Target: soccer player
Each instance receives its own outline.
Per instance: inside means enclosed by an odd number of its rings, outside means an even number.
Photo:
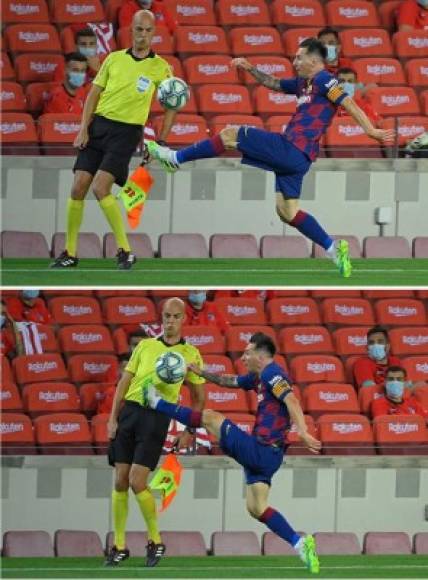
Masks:
[[[200,352],[193,346],[185,342],[181,335],[185,309],[184,301],[173,297],[165,302],[162,312],[164,332],[160,338],[148,338],[139,342],[133,353],[117,386],[110,417],[108,423],[108,434],[111,441],[109,449],[109,462],[115,469],[115,479],[112,501],[114,536],[114,544],[107,556],[105,564],[109,566],[115,566],[129,557],[129,551],[126,547],[125,533],[128,510],[128,489],[131,487],[147,526],[148,537],[146,566],[152,567],[157,564],[166,550],[159,533],[155,501],[153,495],[146,485],[149,475],[156,467],[167,435],[170,419],[164,415],[143,406],[143,394],[144,386],[155,381],[163,397],[171,403],[177,402],[182,382],[172,385],[159,384],[159,380],[155,374],[155,364],[159,356],[166,351],[174,351],[180,353],[188,364],[202,365]],[[202,411],[204,404],[204,380],[189,369],[185,379],[190,388],[194,413]],[[179,438],[179,447],[189,446],[194,430],[188,428]]]
[[[219,413],[208,409],[197,411],[168,402],[159,394],[153,385],[146,385],[146,396],[148,405],[153,409],[192,427],[202,426],[219,439],[222,450],[244,467],[247,487],[246,495],[247,509],[250,515],[264,524],[280,537],[292,545],[310,571],[316,574],[320,569],[313,536],[309,535],[302,537],[294,530],[284,516],[268,505],[268,499],[272,477],[282,465],[285,445],[285,434],[290,428],[290,422],[295,423],[298,434],[309,450],[318,454],[322,444],[308,433],[304,417],[298,401],[294,394],[286,373],[273,359],[275,352],[275,345],[270,337],[260,332],[251,337],[242,357],[249,373],[241,376],[212,374],[191,365],[191,370],[207,380],[228,388],[241,388],[247,390],[256,390],[258,394],[258,404],[254,429],[251,435],[244,432],[231,421]]]
[[[338,84],[337,79],[325,70],[326,49],[320,41],[311,37],[301,43],[293,63],[299,77],[291,79],[278,79],[260,71],[244,58],[238,58],[231,61],[235,66],[246,70],[261,84],[273,90],[297,95],[297,111],[292,117],[283,135],[249,127],[225,128],[217,135],[176,152],[155,143],[148,143],[149,153],[161,163],[165,170],[172,172],[177,170],[182,163],[198,159],[220,156],[226,149],[237,149],[243,154],[242,163],[275,172],[276,177],[276,211],[283,222],[294,227],[311,240],[325,249],[327,253],[335,262],[344,278],[351,274],[348,243],[344,240],[335,243],[331,236],[325,231],[313,216],[300,210],[298,204],[303,178],[318,155],[320,139],[327,129],[339,105],[343,106],[362,127],[369,136],[380,141],[392,138],[395,131],[376,129],[367,117]]]
[[[133,43],[131,48],[110,53],[103,63],[94,81],[84,106],[80,130],[74,142],[75,147],[80,148],[74,168],[75,175],[67,210],[67,225],[66,248],[51,266],[57,268],[70,268],[78,265],[77,248],[78,235],[83,217],[85,196],[91,188],[114,234],[118,249],[117,258],[119,269],[129,270],[136,261],[136,257],[131,251],[119,205],[111,191],[114,182],[123,187],[127,179],[130,160],[142,138],[142,128],[149,114],[152,98],[157,86],[172,74],[168,63],[152,51],[151,44],[155,30],[154,15],[143,9],[134,16],[132,28]],[[173,122],[175,111],[166,111],[159,139],[165,139]]]

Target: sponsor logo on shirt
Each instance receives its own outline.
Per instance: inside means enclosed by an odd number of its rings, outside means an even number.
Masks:
[[[142,76],[140,76],[137,81],[137,90],[139,93],[143,93],[147,91],[151,84],[151,80],[146,77]]]

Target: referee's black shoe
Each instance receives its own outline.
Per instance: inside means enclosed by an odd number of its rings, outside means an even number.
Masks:
[[[104,565],[107,566],[117,566],[123,561],[129,558],[129,549],[117,549],[116,546],[113,546],[108,553]]]
[[[164,554],[166,549],[165,545],[161,543],[157,544],[150,540],[146,547],[147,552],[146,553],[146,560],[145,567],[153,567],[157,565]]]
[[[71,268],[76,267],[79,261],[78,257],[70,256],[67,251],[68,250],[64,250],[55,260],[55,261],[50,264],[50,268]]]
[[[117,254],[116,253],[117,263],[118,269],[125,270],[130,270],[137,260],[135,255],[130,252],[123,249],[119,247]]]

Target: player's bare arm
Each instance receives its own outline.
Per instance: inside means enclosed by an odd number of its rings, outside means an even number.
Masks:
[[[120,379],[116,389],[113,401],[111,413],[108,422],[107,426],[108,436],[109,439],[114,439],[117,430],[118,422],[118,417],[122,401],[125,396],[127,392],[132,379],[134,375],[128,371],[124,371]]]
[[[220,386],[231,388],[238,388],[237,375],[233,375],[225,374],[221,375],[213,373],[210,373],[202,369],[198,365],[190,364],[188,368],[197,375],[202,377],[209,382],[211,382]]]
[[[284,400],[290,415],[291,420],[296,426],[298,436],[312,453],[319,454],[321,447],[321,442],[319,441],[308,433],[306,424],[302,410],[299,401],[293,393],[289,393]]]
[[[270,75],[264,73],[251,64],[246,58],[240,57],[232,60],[232,65],[236,67],[245,70],[251,74],[259,83],[266,87],[276,91],[281,91],[280,84],[280,80]]]
[[[375,128],[364,112],[362,110],[351,97],[346,97],[341,104],[345,109],[364,130],[367,135],[377,141],[385,143],[393,140],[395,136],[395,129],[388,129],[384,130]]]
[[[104,89],[97,85],[93,84],[89,92],[84,105],[82,116],[80,129],[74,141],[73,146],[82,149],[84,149],[89,141],[88,128],[98,104],[99,99],[101,94]]]
[[[163,121],[159,136],[159,141],[166,141],[177,114],[177,111],[169,109],[171,110],[165,110],[163,117]]]
[[[191,406],[194,411],[203,411],[205,404],[205,393],[204,384],[197,384],[186,380],[186,384],[189,388],[191,397]],[[187,448],[191,445],[193,437],[192,433],[187,429],[178,436],[174,444],[179,449]]]

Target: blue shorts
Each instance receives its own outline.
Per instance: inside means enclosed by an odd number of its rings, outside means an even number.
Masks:
[[[311,166],[311,161],[303,152],[298,149],[282,134],[269,132],[255,128],[243,126],[237,132],[238,149],[243,155],[241,163],[274,172],[276,177],[276,191],[282,193],[284,198],[300,198],[303,178]]]
[[[284,448],[261,444],[252,436],[242,431],[239,427],[229,420],[225,419],[222,424],[221,428],[220,445],[223,451],[244,467],[246,482],[249,485],[258,482],[263,482],[270,485],[272,477],[280,467],[283,461]]]

